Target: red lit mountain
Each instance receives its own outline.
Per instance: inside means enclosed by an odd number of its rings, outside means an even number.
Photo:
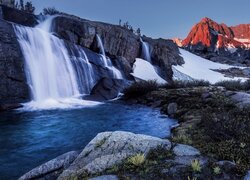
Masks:
[[[237,63],[249,65],[250,67],[250,24],[243,24],[231,27],[229,27],[225,24],[219,24],[212,20],[208,18],[204,18],[194,26],[186,38],[183,40],[174,39],[176,44],[194,53],[204,57],[213,61],[232,64],[237,64]]]

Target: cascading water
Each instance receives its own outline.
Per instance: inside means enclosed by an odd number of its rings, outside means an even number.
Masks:
[[[14,26],[15,31],[25,59],[25,69],[27,78],[32,94],[33,100],[31,106],[36,106],[34,109],[52,108],[64,108],[71,107],[71,105],[85,105],[79,97],[82,94],[88,94],[95,83],[93,77],[93,72],[92,68],[84,51],[74,46],[74,52],[78,53],[77,55],[73,53],[74,57],[70,57],[67,49],[63,41],[56,37],[51,32],[53,17],[51,17],[46,20],[34,28],[15,25]]]
[[[103,43],[99,35],[97,34],[96,36],[98,44],[99,50],[100,48],[100,54],[101,52],[104,67],[108,68],[111,71],[113,78],[118,79],[123,79],[123,77],[121,73],[118,69],[114,67],[111,61],[107,56],[106,58],[106,54],[104,48]]]
[[[148,43],[146,42],[144,42],[140,37],[140,39],[142,46],[142,53],[141,58],[151,63],[151,58],[150,47]]]

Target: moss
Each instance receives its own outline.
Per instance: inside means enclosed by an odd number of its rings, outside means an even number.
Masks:
[[[99,148],[107,141],[108,137],[105,137],[99,141],[95,144],[95,148]]]

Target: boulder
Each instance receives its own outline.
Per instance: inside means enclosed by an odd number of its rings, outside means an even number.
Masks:
[[[151,149],[156,149],[159,145],[169,150],[171,147],[171,143],[167,140],[165,140],[158,138],[145,135],[141,135],[128,132],[117,131],[115,132],[106,132],[98,134],[84,149],[81,153],[68,169],[64,170],[62,174],[60,175],[58,179],[69,179],[73,177],[78,177],[87,172],[89,174],[93,174],[101,172],[108,168],[112,167],[114,165],[122,162],[122,160],[139,153],[147,154]]]
[[[88,179],[91,180],[119,180],[119,178],[115,175],[102,175],[104,176],[99,176],[94,178]]]
[[[205,166],[208,162],[208,158],[201,156],[176,156],[174,160],[174,163],[181,165],[190,166],[192,162],[192,161],[197,160],[198,160],[201,166]]]
[[[250,106],[250,94],[243,92],[237,92],[231,96],[232,99],[236,104],[239,108],[243,108],[248,107]]]
[[[191,146],[182,144],[177,144],[173,149],[174,154],[177,156],[196,156],[201,155],[200,151],[197,149]]]
[[[87,97],[90,99],[92,98],[96,100],[103,101],[113,99],[117,97],[118,97],[119,93],[121,93],[125,86],[125,81],[120,79],[103,78],[98,81],[98,82],[93,88],[91,92],[90,96]]]
[[[40,166],[30,171],[19,178],[19,180],[25,180],[41,178],[41,177],[45,179],[56,179],[62,171],[68,167],[77,157],[79,154],[79,153],[75,151],[71,151],[71,152],[66,153],[48,162],[47,162]]]

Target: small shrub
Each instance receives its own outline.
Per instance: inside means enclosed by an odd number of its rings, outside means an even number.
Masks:
[[[173,142],[179,143],[192,145],[192,140],[188,135],[180,134],[181,135],[174,136],[172,139]]]
[[[44,8],[43,10],[43,14],[46,15],[53,15],[60,14],[60,12],[59,11],[54,8],[56,7],[47,7],[49,8]]]
[[[201,166],[199,160],[196,159],[192,161],[191,164],[191,165],[193,172],[198,173],[196,172],[201,172]]]
[[[142,81],[133,83],[132,85],[124,90],[124,94],[125,98],[129,99],[130,98],[136,98],[144,95],[150,92],[157,90],[159,88],[159,84],[155,80],[152,80],[148,81]]]
[[[140,153],[138,154],[137,154],[133,156],[128,158],[127,162],[132,165],[138,167],[140,167],[143,163],[144,165],[144,163],[146,159],[144,154]]]
[[[224,80],[226,81],[221,81],[216,83],[215,85],[217,86],[221,86],[227,88],[225,89],[234,91],[238,90],[246,91],[250,90],[250,80],[248,80],[244,82],[243,82],[239,80],[235,81],[237,80]]]
[[[217,175],[221,174],[221,168],[218,166],[217,166],[213,168],[213,172],[216,176]]]
[[[202,80],[194,80],[192,81],[174,81],[173,83],[164,85],[163,88],[170,89],[186,88],[197,87],[203,87],[210,86],[210,83],[208,81]]]

